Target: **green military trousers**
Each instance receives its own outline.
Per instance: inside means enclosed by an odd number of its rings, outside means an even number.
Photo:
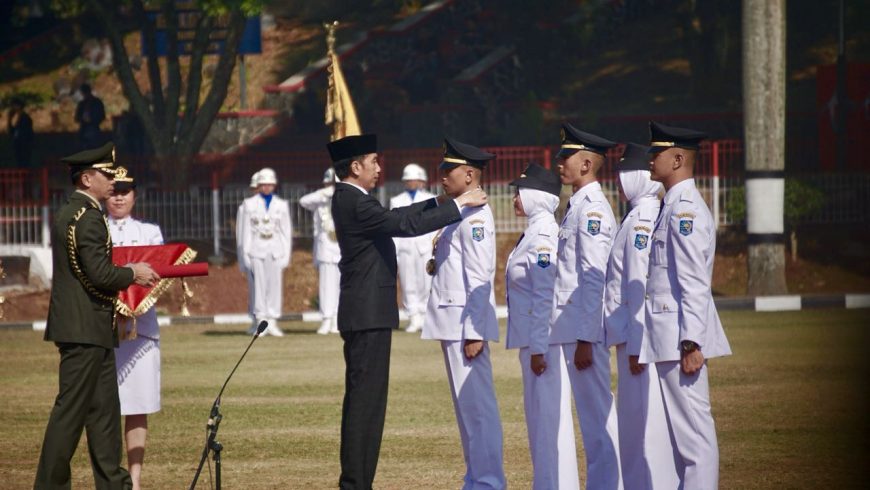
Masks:
[[[57,343],[60,355],[59,390],[47,424],[34,489],[69,489],[71,485],[70,463],[79,442],[83,428],[87,431],[88,447],[96,489],[132,489],[132,483],[128,472],[120,466],[121,450],[120,406],[118,394],[114,350],[94,345],[69,343]]]

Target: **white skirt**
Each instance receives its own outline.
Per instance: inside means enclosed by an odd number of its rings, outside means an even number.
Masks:
[[[139,336],[135,339],[122,341],[116,351],[116,365],[121,411],[121,415],[130,415],[154,413],[160,410],[160,353],[159,340]]]

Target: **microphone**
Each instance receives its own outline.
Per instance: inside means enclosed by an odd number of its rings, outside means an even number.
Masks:
[[[258,337],[265,331],[268,326],[268,321],[261,321],[258,325],[257,330],[242,355],[237,362],[224,382],[217,396],[214,401],[210,411],[206,426],[208,435],[205,446],[203,450],[199,464],[195,473],[189,489],[194,490],[204,465],[208,458],[210,452],[214,452],[214,457],[216,469],[216,489],[220,490],[221,486],[221,452],[224,446],[216,440],[217,434],[222,417],[220,410],[222,396],[227,385],[239,366]]]

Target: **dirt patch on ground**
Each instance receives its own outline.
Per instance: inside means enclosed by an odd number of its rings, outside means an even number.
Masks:
[[[797,261],[786,259],[786,272],[789,291],[793,294],[870,292],[870,249],[863,244],[870,243],[870,230],[844,228],[831,226],[801,229],[800,255]],[[235,263],[222,266],[210,266],[209,276],[186,279],[194,297],[188,302],[191,315],[211,315],[219,313],[241,313],[247,311],[248,284]],[[732,296],[745,295],[748,274],[745,247],[745,236],[739,233],[726,233],[719,236],[719,249],[714,266],[713,289],[715,295]],[[283,308],[285,313],[317,310],[318,280],[310,251],[303,243],[294,250],[291,266],[284,272],[284,297]],[[50,295],[47,291],[6,292],[2,321],[29,321],[46,319]],[[504,304],[504,268],[507,258],[517,239],[519,234],[500,234],[498,240],[498,251],[495,293],[497,303]],[[158,311],[165,314],[178,315],[181,310],[182,288],[175,284],[158,303]]]

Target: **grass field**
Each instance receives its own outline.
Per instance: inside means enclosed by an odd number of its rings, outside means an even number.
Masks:
[[[711,362],[712,400],[721,444],[721,488],[862,488],[870,455],[867,381],[870,371],[865,350],[870,344],[870,324],[867,311],[829,310],[782,313],[726,313],[722,314],[735,356]],[[285,338],[266,337],[257,341],[225,393],[220,437],[224,450],[223,484],[227,488],[335,488],[337,484],[340,407],[343,390],[343,364],[340,338],[313,335],[314,325],[288,324]],[[376,487],[387,489],[458,489],[463,471],[462,455],[439,346],[399,331],[394,336],[389,406]],[[239,327],[207,326],[172,326],[163,330],[163,410],[151,417],[143,481],[147,489],[186,488],[192,478],[204,438],[204,426],[212,399],[248,341]],[[0,488],[30,488],[46,421],[56,390],[58,356],[52,345],[41,341],[41,332],[2,331],[0,343]],[[505,466],[510,487],[529,488],[531,472],[522,407],[521,379],[515,351],[506,352],[500,343],[493,348],[496,385],[505,438]],[[74,459],[74,488],[93,487],[84,439]],[[206,472],[198,488],[208,488]]]

